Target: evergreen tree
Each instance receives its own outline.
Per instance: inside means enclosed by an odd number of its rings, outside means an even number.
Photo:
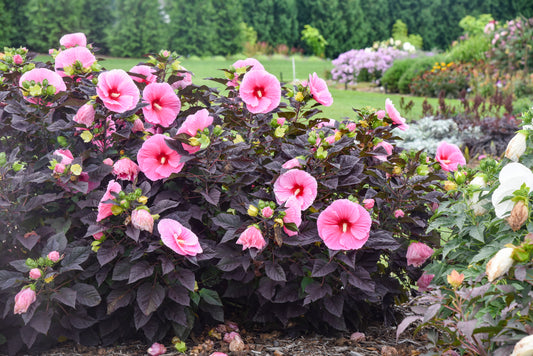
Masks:
[[[86,30],[86,35],[89,43],[92,43],[96,47],[100,49],[100,53],[109,53],[109,48],[107,45],[107,35],[114,22],[112,3],[108,0],[84,0],[83,17],[83,26]]]
[[[4,49],[2,48],[11,46],[12,36],[12,31],[14,27],[12,23],[12,14],[7,8],[5,4],[7,1],[3,0],[0,3],[0,49]]]
[[[389,0],[374,0],[372,1],[361,1],[362,17],[363,22],[361,26],[363,28],[360,30],[365,32],[367,37],[367,41],[363,47],[370,46],[376,41],[382,41],[390,38],[390,31],[394,19],[389,14]]]
[[[275,36],[273,33],[280,30],[275,22],[275,15],[274,0],[241,0],[244,22],[252,26],[257,33],[259,42],[266,42],[270,44],[276,43],[273,36]]]
[[[270,32],[270,44],[274,46],[285,44],[289,47],[296,46],[299,40],[298,24],[297,13],[298,9],[296,0],[274,0],[273,14],[274,22],[276,30]]]
[[[24,11],[28,14],[28,22],[24,33],[29,48],[36,51],[47,52],[49,48],[57,48],[59,45],[58,41],[61,36],[68,33],[77,32],[85,32],[82,23],[83,4],[85,0],[29,0]]]
[[[171,0],[169,6],[168,12],[170,19],[169,27],[170,37],[169,45],[171,50],[175,51],[183,55],[193,55],[204,56],[213,54],[212,46],[216,39],[215,29],[212,20],[215,11],[211,0]]]
[[[239,0],[231,0],[217,1],[213,1],[214,15],[212,21],[216,34],[216,40],[212,43],[213,47],[212,50],[215,55],[225,55],[234,54],[242,51],[242,42],[241,29],[240,25],[243,21],[241,4],[240,4]]]
[[[363,48],[371,44],[369,36],[371,32],[368,27],[369,25],[364,19],[363,11],[362,9],[360,0],[345,0],[339,2],[339,8],[342,15],[342,20],[339,25],[346,29],[337,48],[335,48],[335,57],[339,54],[347,51],[353,49]]]
[[[158,1],[130,0],[117,0],[116,21],[108,35],[108,44],[112,55],[117,56],[131,57],[140,56],[150,52],[156,52],[167,46],[168,42],[163,15]]]

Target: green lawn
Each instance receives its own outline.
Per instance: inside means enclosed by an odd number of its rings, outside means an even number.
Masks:
[[[341,84],[338,89],[330,85],[330,90],[334,99],[334,104],[330,107],[323,107],[324,115],[332,118],[339,119],[346,117],[353,117],[352,109],[368,106],[383,110],[386,98],[390,98],[399,110],[400,97],[404,96],[406,102],[412,99],[415,104],[410,113],[403,113],[400,109],[401,114],[409,119],[416,119],[422,117],[422,104],[424,98],[400,95],[341,89]],[[218,87],[218,84],[204,78],[223,76],[221,69],[228,68],[237,59],[225,59],[218,57],[203,59],[197,58],[183,58],[181,64],[195,74],[193,81],[197,84],[205,84]],[[296,79],[306,79],[310,73],[316,72],[323,79],[333,66],[330,61],[319,59],[315,57],[295,57],[295,64]],[[292,59],[279,56],[267,57],[256,57],[264,66],[266,70],[275,75],[282,81],[293,81]],[[111,69],[119,68],[127,71],[144,59],[126,58],[105,58],[101,63],[104,68]],[[40,55],[36,59],[40,61],[50,61],[50,56]],[[435,107],[439,101],[435,98],[428,98],[429,103]],[[455,100],[446,100],[458,106],[459,101]]]

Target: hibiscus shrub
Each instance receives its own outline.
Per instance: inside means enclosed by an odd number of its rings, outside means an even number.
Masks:
[[[299,321],[322,331],[362,328],[362,318],[376,318],[376,310],[385,311],[380,318],[393,323],[392,305],[408,297],[426,256],[408,260],[406,254],[410,241],[438,246],[436,235],[426,233],[427,222],[441,196],[439,185],[446,173],[422,152],[406,152],[395,146],[394,128],[408,128],[390,101],[385,111],[355,110],[354,119],[339,122],[321,117],[319,106],[333,104],[325,82],[313,74],[304,82],[284,86],[252,58],[223,71],[225,78],[215,78],[219,88],[195,85],[175,54],[165,51],[149,56],[147,62],[131,69],[103,71],[98,62],[86,56],[85,43],[79,43],[57,66],[57,58],[68,51],[64,46],[56,52],[56,64],[32,63],[26,55],[22,62],[2,70],[0,114],[1,143],[0,164],[1,209],[0,290],[0,347],[11,355],[25,348],[43,348],[58,340],[70,339],[85,344],[110,344],[119,340],[142,336],[151,341],[173,334],[185,338],[195,325],[224,320],[226,314],[254,323]]]

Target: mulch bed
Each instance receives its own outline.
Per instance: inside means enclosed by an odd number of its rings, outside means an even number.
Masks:
[[[185,355],[198,356],[207,356],[216,351],[224,352],[231,356],[290,356],[318,355],[331,356],[416,356],[426,353],[432,349],[423,333],[414,335],[408,331],[396,342],[396,327],[373,326],[367,328],[364,341],[358,342],[351,341],[349,333],[333,337],[329,337],[318,335],[308,335],[295,337],[278,331],[267,333],[241,331],[241,335],[245,344],[245,351],[231,352],[227,343],[214,337],[207,337],[207,332],[199,337],[191,337],[187,343],[188,349]],[[135,341],[130,343],[111,347],[90,347],[66,343],[39,355],[43,356],[53,356],[126,355],[147,355],[146,351],[149,346],[139,341]],[[168,341],[165,345],[168,351],[165,355],[184,355],[175,350]]]

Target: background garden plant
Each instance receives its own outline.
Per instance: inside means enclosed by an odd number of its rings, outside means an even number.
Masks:
[[[97,61],[87,68],[77,62],[60,70],[71,75],[61,78],[66,88],[60,91],[45,77],[19,82],[22,74],[48,65],[34,62],[24,50],[8,49],[10,53],[22,52],[23,63],[5,63],[8,69],[2,71],[1,108],[2,151],[0,155],[2,232],[1,236],[0,307],[2,311],[1,349],[12,355],[23,349],[41,349],[66,338],[88,345],[112,343],[141,335],[154,342],[170,334],[185,338],[193,328],[234,315],[254,323],[300,323],[320,331],[358,329],[363,319],[382,309],[384,322],[393,323],[392,305],[408,297],[411,283],[421,276],[420,268],[407,265],[406,253],[412,239],[438,248],[436,235],[424,232],[434,204],[440,201],[439,181],[444,177],[439,165],[422,152],[407,153],[396,146],[395,127],[404,122],[397,111],[355,111],[353,120],[338,122],[320,116],[320,103],[330,105],[332,100],[324,81],[311,73],[308,81],[286,85],[255,66],[225,69],[215,81],[224,85],[223,90],[190,84],[176,54],[166,50],[150,56],[145,64],[156,78],[121,70],[105,71]],[[346,236],[330,245],[317,221],[340,202],[355,209],[336,225]],[[284,179],[293,172],[306,175],[306,183]],[[299,202],[300,192],[316,185],[311,196],[303,203]],[[289,190],[294,197],[281,198],[278,185]],[[363,215],[366,222],[362,231],[355,228]],[[251,80],[254,84],[247,93],[243,91]],[[169,109],[164,119],[156,113]]]

